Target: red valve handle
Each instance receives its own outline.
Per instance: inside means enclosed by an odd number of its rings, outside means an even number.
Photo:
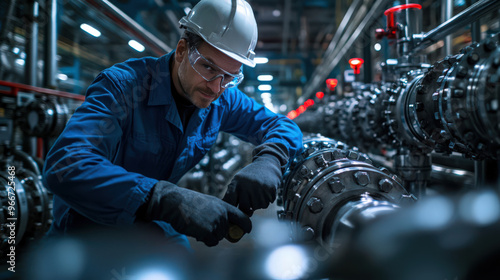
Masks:
[[[412,8],[420,9],[423,7],[419,4],[403,4],[405,5],[400,5],[392,7],[388,9],[384,12],[384,14],[387,18],[387,30],[381,29],[376,29],[376,39],[380,40],[384,37],[386,37],[390,39],[396,39],[396,33],[397,29],[395,20],[394,13],[399,12],[399,11]]]

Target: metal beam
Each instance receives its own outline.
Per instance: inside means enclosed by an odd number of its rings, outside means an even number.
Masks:
[[[364,5],[360,7],[360,4],[364,1],[360,0],[355,0],[350,7],[349,7],[336,32],[325,52],[323,57],[328,57],[336,48],[343,35],[347,33],[351,33],[356,25],[359,24],[361,18],[363,17],[367,7]],[[353,17],[354,12],[356,12],[357,18]]]
[[[26,45],[25,76],[25,83],[32,86],[37,86],[38,84],[37,80],[38,50],[38,36],[39,6],[39,2],[36,0],[29,4],[30,15],[27,17],[31,20],[27,26],[26,37]]]
[[[471,25],[471,35],[473,42],[477,42],[481,41],[481,34],[480,19],[476,19],[478,20],[474,22]],[[473,4],[475,2],[477,2],[477,0],[473,0]]]
[[[158,38],[148,31],[127,15],[107,0],[78,0],[78,1],[89,4],[92,7],[102,15],[109,19],[130,34],[138,39],[148,47],[155,53],[160,56],[173,50]]]
[[[441,24],[432,30],[422,35],[418,34],[413,36],[417,41],[416,46],[411,53],[415,53],[426,48],[427,47],[440,40],[445,36],[450,34],[458,29],[470,24],[476,21],[485,15],[500,7],[500,1],[496,0],[482,0],[473,4],[449,20]]]
[[[442,0],[441,4],[442,16],[442,22],[446,22],[452,18],[453,10],[453,0]],[[451,34],[447,36],[446,36],[444,40],[444,56],[447,56],[452,54],[452,38]]]

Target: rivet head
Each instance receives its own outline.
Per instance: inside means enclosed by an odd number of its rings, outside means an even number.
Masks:
[[[381,179],[378,184],[379,188],[382,192],[386,192],[387,193],[391,191],[393,187],[393,183],[388,179]]]
[[[391,173],[387,168],[383,167],[380,168],[380,169],[383,173],[387,175],[391,175]]]
[[[493,61],[492,65],[494,68],[498,68],[500,65],[500,57],[496,57]]]
[[[419,84],[416,89],[417,89],[417,93],[419,94],[423,94],[425,93],[424,86],[421,84]]]
[[[286,215],[284,211],[285,210],[279,210],[277,213],[278,219],[281,220],[285,219]]]
[[[472,65],[477,63],[479,61],[480,57],[478,53],[474,52],[470,53],[467,59],[467,62]]]
[[[318,213],[322,211],[323,209],[323,204],[319,198],[313,197],[307,202],[307,205],[309,209],[312,213]]]
[[[319,167],[323,167],[327,164],[326,163],[323,157],[322,156],[318,156],[320,157],[315,158],[315,162]]]
[[[303,176],[307,175],[309,172],[308,168],[306,166],[302,166],[302,168],[300,170],[300,174]]]
[[[456,89],[452,91],[452,97],[456,97],[459,98],[464,96],[464,90],[459,88],[456,88]]]
[[[307,227],[302,227],[301,231],[300,235],[301,234],[300,238],[304,241],[309,241],[314,239],[315,235],[314,229],[310,227],[306,226]]]
[[[309,148],[305,149],[304,154],[305,157],[307,157],[313,153],[314,153],[315,149],[311,147],[312,148]]]
[[[370,183],[370,178],[368,173],[363,171],[359,171],[354,174],[354,176],[355,180],[358,185],[365,186],[369,183]]]
[[[464,66],[459,66],[457,74],[457,77],[462,78],[464,78],[468,73],[468,68]]]
[[[338,193],[342,192],[345,188],[344,184],[341,182],[340,178],[336,177],[334,177],[328,181],[328,185],[330,189],[333,193]]]
[[[347,158],[348,156],[348,158],[353,160],[357,160],[359,155],[357,152],[353,151],[349,151]]]
[[[424,104],[421,102],[416,102],[415,106],[415,110],[418,112],[420,112],[424,110]]]
[[[331,153],[333,153],[333,158],[336,160],[341,159],[345,157],[342,151],[343,150],[337,149]]]

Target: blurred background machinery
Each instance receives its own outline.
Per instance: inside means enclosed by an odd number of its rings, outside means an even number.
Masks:
[[[498,121],[499,75],[497,62],[500,58],[499,33],[494,33],[465,47],[457,54],[449,53],[442,59],[430,64],[420,51],[444,37],[473,22],[500,4],[493,1],[479,1],[459,14],[426,33],[421,32],[421,5],[412,3],[396,6],[386,10],[387,28],[375,30],[378,39],[386,37],[391,43],[390,57],[382,65],[382,78],[379,82],[364,83],[355,78],[351,83],[352,91],[351,96],[333,95],[319,105],[311,99],[289,114],[299,125],[303,131],[318,132],[358,147],[383,168],[387,168],[402,180],[402,192],[396,193],[399,197],[419,198],[423,204],[397,214],[398,201],[383,195],[382,181],[388,186],[401,186],[386,178],[381,181],[371,180],[370,172],[364,171],[362,184],[359,171],[343,173],[334,159],[347,159],[349,154],[327,157],[331,144],[323,148],[322,155],[307,152],[311,144],[318,150],[318,139],[312,143],[305,141],[305,156],[311,156],[306,160],[298,158],[299,167],[293,166],[284,182],[282,192],[284,211],[279,214],[291,223],[292,236],[299,239],[312,239],[341,253],[330,273],[348,279],[420,279],[425,278],[440,279],[453,277],[473,279],[484,273],[497,273],[499,243],[487,237],[498,232],[499,219],[498,172]],[[338,189],[347,190],[364,185],[362,199],[353,193],[338,200]],[[354,73],[358,72],[362,59],[350,59]],[[402,265],[405,269],[379,269],[390,265]],[[338,81],[326,82],[333,92]],[[478,254],[467,255],[467,249],[477,250]],[[412,260],[413,265],[405,265],[403,259]],[[374,199],[374,189],[378,191],[379,199]],[[357,262],[358,266],[349,268],[351,262]],[[380,214],[391,218],[387,219],[376,217]],[[343,227],[345,235],[337,234]],[[451,251],[457,255],[456,259],[450,256]],[[429,215],[421,221],[423,212]],[[457,197],[442,197],[437,194]]]
[[[0,224],[2,239],[0,249],[3,261],[9,260],[12,246],[17,249],[13,251],[17,256],[21,255],[46,234],[52,222],[52,195],[43,185],[41,179],[41,172],[43,168],[43,159],[52,142],[62,131],[70,116],[68,106],[79,104],[73,100],[83,100],[83,97],[53,90],[35,87],[0,80],[0,85],[7,89],[1,90],[0,103],[1,110],[0,125],[1,134],[0,139],[0,165],[2,169],[0,173],[0,199],[1,203]]]
[[[479,279],[499,273],[500,245],[496,237],[500,234],[499,161],[500,33],[499,0],[394,1],[386,0],[322,0],[308,1],[286,0],[251,0],[259,28],[258,65],[252,69],[244,67],[245,80],[239,88],[272,111],[285,114],[299,125],[305,134],[303,152],[291,160],[279,189],[277,203],[253,216],[254,232],[236,244],[223,244],[213,249],[197,248],[200,259],[185,258],[165,260],[177,265],[173,279],[326,279]],[[41,184],[40,175],[45,155],[71,115],[84,99],[83,95],[87,87],[102,69],[132,57],[159,56],[172,50],[181,34],[176,22],[198,1],[11,0],[0,3],[0,199],[1,258],[3,263],[9,250],[9,200],[15,198],[16,244],[19,254],[44,235],[51,223],[51,195]],[[161,252],[136,241],[135,232],[118,239],[113,235],[93,236],[79,241],[63,239],[40,247],[26,265],[33,268],[23,275],[24,279],[118,279],[137,275],[131,270],[128,274],[117,265],[139,266]],[[234,174],[251,161],[252,146],[222,132],[210,153],[179,182],[180,186],[221,197]],[[16,167],[15,191],[8,185],[10,165]],[[93,262],[93,255],[117,253],[99,263]],[[51,259],[43,258],[48,254],[60,257]],[[69,265],[64,261],[78,255]],[[54,271],[45,267],[62,267]]]
[[[252,156],[253,145],[243,141],[229,134],[221,132],[214,145],[206,156],[188,173],[178,182],[179,186],[216,196],[220,198],[224,196],[227,186],[235,174],[242,168],[251,162]]]
[[[32,241],[41,239],[50,226],[52,221],[52,196],[44,187],[41,182],[41,174],[38,164],[32,157],[21,151],[6,149],[2,147],[3,156],[0,164],[4,171],[0,172],[0,199],[2,208],[0,215],[1,242],[0,249],[1,254],[6,258],[12,245],[19,247],[18,254],[23,252],[22,247],[26,248],[28,244]],[[11,221],[15,221],[16,228],[9,227]],[[15,178],[11,180],[12,175],[11,170],[15,172]],[[8,207],[15,204],[14,208]],[[13,166],[15,169],[8,168]]]

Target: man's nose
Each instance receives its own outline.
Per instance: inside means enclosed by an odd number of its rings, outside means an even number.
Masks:
[[[221,88],[221,85],[223,77],[221,76],[218,77],[211,81],[207,82],[208,86],[212,91],[213,93],[217,93],[218,94]]]

